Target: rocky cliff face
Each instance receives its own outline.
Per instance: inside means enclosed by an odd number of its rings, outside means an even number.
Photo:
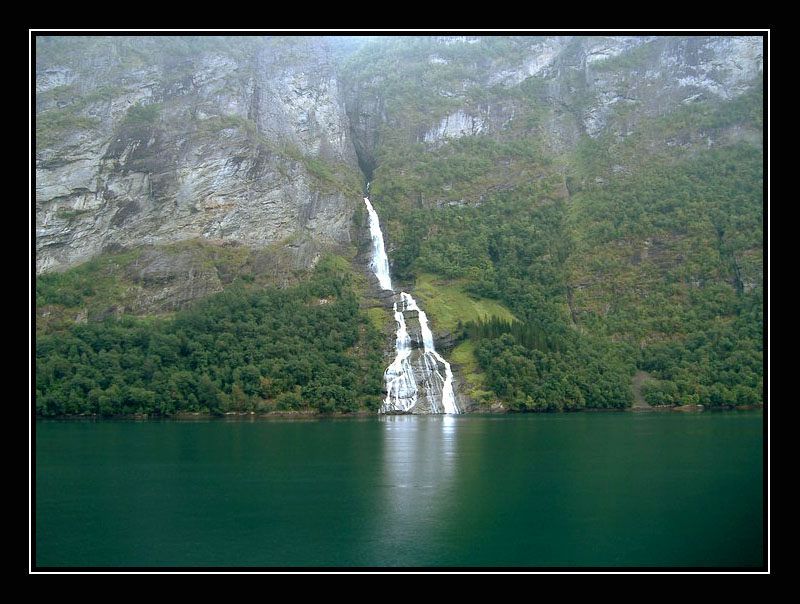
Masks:
[[[300,268],[310,265],[320,248],[351,244],[352,213],[359,202],[360,176],[337,75],[325,39],[211,39],[93,38],[85,40],[38,38],[36,49],[36,272],[73,266],[106,250],[200,238],[212,241],[233,240],[259,247],[287,241],[295,251],[295,265]]]
[[[664,114],[683,103],[732,99],[748,90],[761,77],[763,66],[763,39],[757,36],[725,37],[685,36],[562,36],[502,38],[490,37],[425,38],[401,51],[377,47],[362,50],[362,59],[351,62],[347,80],[348,112],[364,156],[379,156],[387,138],[437,147],[447,141],[478,134],[517,136],[537,129],[550,152],[572,151],[583,133],[593,138],[606,131],[622,136],[631,135],[640,119]],[[394,91],[396,81],[418,81],[425,87],[415,100],[416,120],[411,120],[408,100]],[[395,70],[375,68],[395,63]],[[426,86],[427,81],[436,82],[436,86]]]
[[[358,235],[352,225],[364,178],[383,165],[384,184],[453,141],[481,138],[503,143],[516,140],[553,157],[574,151],[580,141],[607,135],[624,138],[638,133],[638,124],[680,106],[736,98],[761,79],[764,45],[761,37],[619,36],[476,37],[458,36],[382,40],[344,51],[327,38],[124,38],[37,38],[36,50],[36,272],[70,267],[106,251],[199,238],[212,242],[238,242],[258,247],[282,245],[293,269],[310,267],[322,248],[349,245]],[[441,205],[466,203],[494,189],[543,178],[526,157],[518,161],[513,155],[480,172],[474,187],[462,172],[431,187],[422,182],[413,198]]]

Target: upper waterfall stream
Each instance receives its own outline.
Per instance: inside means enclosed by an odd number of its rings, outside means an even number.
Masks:
[[[459,414],[453,387],[453,376],[450,364],[436,351],[432,332],[425,312],[420,309],[415,299],[408,292],[400,292],[393,303],[394,317],[397,324],[396,357],[384,373],[387,395],[379,412],[438,413]],[[382,289],[394,292],[382,233],[378,216],[367,196],[364,200],[369,216],[369,226],[372,242],[372,254],[370,265],[377,278]],[[407,322],[406,313],[409,320],[415,319],[419,326],[417,338],[413,338]]]

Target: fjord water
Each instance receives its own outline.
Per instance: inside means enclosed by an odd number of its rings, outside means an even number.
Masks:
[[[526,568],[585,567],[756,567],[763,564],[763,485],[762,416],[761,412],[651,413],[628,412],[509,416],[430,415],[299,420],[89,421],[38,421],[35,426],[35,563],[41,567],[522,567]]]

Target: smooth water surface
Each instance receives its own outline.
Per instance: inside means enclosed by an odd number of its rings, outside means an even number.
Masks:
[[[584,567],[757,567],[763,565],[763,415],[759,412],[717,413],[593,413],[511,416],[388,416],[350,419],[225,421],[38,421],[35,426],[35,560],[38,567]]]

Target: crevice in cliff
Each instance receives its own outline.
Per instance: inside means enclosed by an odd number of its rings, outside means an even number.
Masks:
[[[370,182],[373,178],[374,171],[377,166],[377,163],[374,157],[369,151],[366,146],[366,144],[359,140],[358,135],[354,128],[351,126],[350,130],[354,148],[356,153],[357,161],[360,169],[365,178],[365,182]]]

